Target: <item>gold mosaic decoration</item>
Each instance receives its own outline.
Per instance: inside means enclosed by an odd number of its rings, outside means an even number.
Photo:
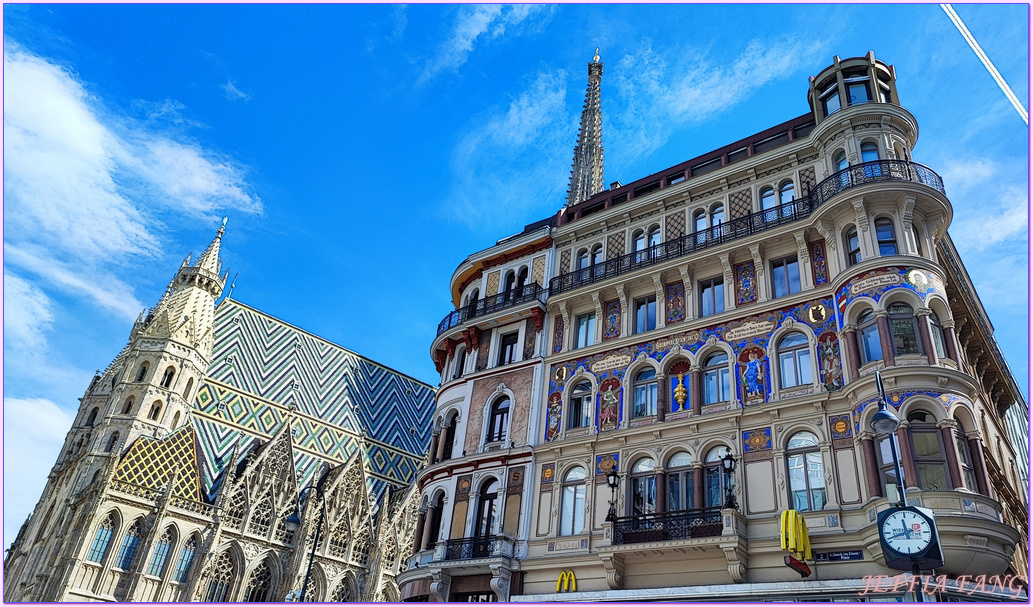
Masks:
[[[163,439],[156,439],[149,437],[142,437],[135,441],[120,462],[115,474],[117,480],[160,491],[169,483],[176,470],[175,483],[172,492],[175,496],[201,502],[200,477],[197,461],[197,453],[194,429],[192,424],[187,424]]]

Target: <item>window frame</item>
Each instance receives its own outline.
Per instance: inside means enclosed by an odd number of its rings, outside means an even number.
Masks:
[[[519,331],[511,331],[513,332],[500,333],[498,343],[497,366],[512,364],[519,361],[519,355],[518,348],[520,341]],[[510,338],[513,340],[509,343]]]
[[[647,456],[636,459],[631,469],[629,480],[630,488],[629,493],[628,508],[630,516],[648,516],[656,513],[656,485],[655,460]]]
[[[877,318],[873,309],[869,308],[858,314],[857,329],[857,341],[860,361],[862,365],[883,360],[882,343],[882,336],[878,326]],[[875,342],[878,346],[875,350],[877,356],[873,356],[869,349],[869,336],[875,336]]]
[[[935,416],[923,409],[916,409],[909,412],[907,417],[909,425],[908,432],[911,452],[918,484],[921,489],[935,491],[950,491],[954,490],[948,464],[946,450],[940,428],[936,426]],[[927,455],[919,455],[916,435],[929,435],[934,438],[939,452],[939,456]],[[926,469],[938,467],[944,481],[944,487],[928,487],[929,482]],[[927,421],[919,421],[915,419],[920,412]]]
[[[772,279],[771,284],[772,298],[774,299],[788,296],[801,292],[802,288],[802,278],[800,272],[800,264],[796,253],[784,257],[776,259],[770,261]],[[776,277],[781,268],[785,283],[786,293],[778,293],[778,281]],[[792,278],[790,265],[796,265],[795,284]]]
[[[667,512],[679,512],[695,509],[695,468],[692,456],[686,451],[679,451],[668,458],[666,468],[667,486],[666,490],[667,500]],[[683,462],[675,463],[675,459],[683,455],[687,458],[687,463]]]
[[[508,429],[512,406],[512,398],[507,395],[503,395],[496,398],[492,403],[489,412],[488,423],[485,434],[485,443],[496,443],[503,442],[507,439],[509,434]]]
[[[924,349],[920,337],[920,328],[912,306],[905,302],[897,301],[887,305],[888,320],[894,352],[894,356],[925,355]],[[914,346],[910,348],[902,343],[909,336]],[[904,329],[906,327],[910,332],[910,336],[900,332],[900,337],[898,341],[898,329]],[[900,308],[906,308],[909,312],[904,312]]]
[[[499,498],[499,493],[501,486],[500,480],[492,476],[483,481],[478,495],[476,515],[474,519],[474,538],[486,538],[495,535],[496,524],[499,519],[499,508],[501,504]],[[492,493],[487,493],[492,488],[496,490]]]
[[[572,536],[582,534],[585,530],[585,509],[587,492],[586,487],[587,473],[584,467],[575,466],[565,472],[561,485],[560,523],[557,536]],[[581,477],[574,477],[579,471]]]
[[[720,314],[725,311],[725,300],[723,276],[719,276],[712,278],[698,281],[700,312],[700,318]],[[707,313],[707,300],[709,292],[710,306],[711,311]]]
[[[893,220],[885,217],[881,217],[876,219],[874,223],[877,242],[877,246],[880,256],[891,256],[899,254],[899,248],[897,244],[896,232]],[[891,251],[883,250],[891,247]],[[885,234],[888,230],[888,236]]]
[[[655,330],[657,323],[657,306],[656,295],[652,294],[644,297],[634,299],[635,329],[633,333],[637,334]],[[651,313],[652,322],[650,322],[650,311]]]
[[[658,379],[655,369],[649,365],[636,372],[633,382],[633,390],[634,398],[632,412],[632,418],[638,419],[655,417],[657,413]]]
[[[591,426],[591,418],[590,413],[592,412],[594,399],[594,392],[590,381],[584,379],[576,383],[573,388],[571,394],[568,404],[567,427],[568,430],[579,430]]]
[[[828,503],[828,489],[824,479],[825,465],[818,437],[810,431],[798,431],[791,435],[786,444],[786,463],[789,494],[789,504],[791,508],[801,512],[813,512],[822,510]],[[801,504],[797,494],[801,490],[795,487],[798,480],[803,482],[803,494],[806,499],[806,503]],[[812,444],[792,446],[793,441],[798,440],[813,440]],[[815,492],[820,490],[821,506],[817,505]],[[802,476],[794,477],[794,469],[802,469]],[[821,483],[820,487],[812,486],[812,477]],[[799,458],[799,466],[794,466],[793,458]],[[817,469],[812,469],[811,465],[816,463]],[[808,435],[803,439],[798,439],[802,435]],[[814,455],[818,458],[808,457]]]
[[[844,234],[845,248],[847,255],[847,266],[850,267],[859,263],[862,261],[860,240],[856,226],[851,225]]]
[[[578,349],[588,347],[594,344],[596,324],[595,311],[576,316],[575,325],[576,328],[574,349]],[[584,331],[582,330],[584,323]]]
[[[722,349],[708,354],[705,360],[702,372],[702,405],[708,405],[717,404],[731,401],[731,394],[730,373],[728,367],[731,357]],[[711,400],[711,392],[707,389],[712,377],[716,390],[716,400]],[[719,360],[722,356],[724,360]]]
[[[811,360],[811,345],[807,335],[800,331],[791,331],[780,337],[776,349],[776,358],[778,362],[778,373],[780,389],[784,390],[813,385],[814,375]],[[787,381],[784,359],[788,353],[793,366],[793,384]],[[786,340],[797,337],[801,337],[804,342],[785,345]],[[804,377],[805,370],[807,378]]]

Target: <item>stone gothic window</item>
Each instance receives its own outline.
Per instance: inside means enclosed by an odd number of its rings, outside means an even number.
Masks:
[[[331,602],[349,602],[351,598],[351,592],[348,584],[346,580],[342,580],[338,585],[331,598]]]
[[[244,490],[238,490],[231,498],[229,506],[226,510],[223,518],[226,526],[232,529],[240,529],[246,508],[246,499]]]
[[[147,574],[153,576],[161,576],[163,572],[171,546],[174,541],[173,527],[168,527],[163,533],[157,542]]]
[[[108,549],[112,535],[117,526],[114,513],[110,513],[105,519],[98,528],[89,552],[87,556],[87,561],[101,564],[103,563]]]
[[[175,374],[175,369],[171,366],[166,369],[161,381],[161,386],[168,389],[171,385]]]
[[[352,560],[358,563],[363,564],[367,563],[372,547],[368,530],[364,530],[356,539],[352,554]]]
[[[147,372],[149,366],[147,362],[143,362],[140,366],[136,379],[136,382],[143,382]]]
[[[98,412],[98,408],[94,407],[91,411],[85,423],[86,426],[92,426],[95,422]]]
[[[137,520],[129,529],[124,537],[116,564],[116,567],[125,571],[131,571],[132,562],[140,539],[141,531],[141,524]]]
[[[208,585],[204,597],[204,602],[226,602],[233,581],[234,561],[231,553],[227,550],[220,554],[216,559],[211,572]]]
[[[273,509],[270,499],[265,499],[258,504],[253,513],[248,528],[248,532],[263,536],[269,533]]]
[[[294,532],[287,529],[286,526],[286,520],[293,512],[293,507],[288,507],[277,517],[276,534],[276,539],[286,544],[293,544],[294,536]]]
[[[196,536],[190,538],[181,551],[176,565],[176,569],[174,573],[174,580],[180,583],[185,583],[187,582],[194,555],[196,552],[198,544]]]
[[[329,537],[329,551],[331,555],[342,558],[346,557],[348,548],[348,530],[347,523],[342,520],[334,527]]]
[[[266,602],[271,599],[270,595],[272,576],[272,572],[267,560],[255,569],[252,573],[246,588],[243,602],[253,603],[254,602]]]

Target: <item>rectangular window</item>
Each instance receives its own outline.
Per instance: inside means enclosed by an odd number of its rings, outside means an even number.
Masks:
[[[634,189],[634,196],[637,197],[662,189],[659,181],[656,181],[640,187]]]
[[[512,363],[516,361],[517,344],[518,338],[518,333],[509,333],[500,337],[498,365],[502,365]]]
[[[635,300],[635,314],[636,324],[635,333],[640,333],[652,330],[656,328],[656,300],[655,296],[648,297]]]
[[[582,348],[593,344],[595,331],[595,313],[588,314],[577,316],[577,331],[575,348]]]
[[[773,298],[783,297],[787,295],[800,292],[801,288],[798,260],[796,254],[788,257],[772,261],[772,268]]]
[[[860,82],[851,82],[847,83],[847,87],[848,101],[849,105],[854,105],[864,103],[866,103],[872,99],[868,87],[868,83],[864,81]]]
[[[684,172],[680,173],[670,174],[667,178],[668,185],[672,185],[683,182],[686,178]]]
[[[701,312],[701,316],[707,316],[723,312],[725,308],[724,305],[724,291],[722,278],[717,278],[700,282]]]
[[[838,93],[838,86],[834,84],[831,88],[831,90],[826,92],[822,99],[823,106],[826,117],[827,116],[841,109],[840,100]]]

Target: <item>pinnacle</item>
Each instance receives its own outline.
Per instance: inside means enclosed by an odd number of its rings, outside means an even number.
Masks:
[[[570,181],[565,206],[576,205],[603,190],[603,154],[601,124],[601,98],[600,87],[602,71],[598,47],[596,53],[589,65],[589,79],[578,134],[578,139],[575,147]]]
[[[222,220],[223,221],[215,237],[198,259],[197,263],[197,267],[207,270],[218,276],[221,264],[219,259],[219,255],[221,243],[221,239],[224,234],[228,217]]]

